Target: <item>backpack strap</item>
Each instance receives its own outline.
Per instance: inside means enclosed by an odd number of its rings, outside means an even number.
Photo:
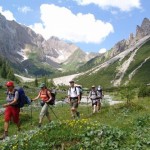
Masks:
[[[90,91],[90,96],[92,96],[92,92],[95,92],[96,97],[97,95],[97,91]]]

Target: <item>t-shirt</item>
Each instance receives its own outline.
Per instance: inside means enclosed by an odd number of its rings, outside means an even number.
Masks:
[[[6,99],[6,100],[8,103],[14,101],[12,100],[17,99],[18,101],[19,95],[18,91],[15,91],[15,93],[8,92]]]
[[[70,87],[70,89],[68,91],[68,96],[72,97],[70,98],[78,97],[80,94],[79,88],[77,87]]]
[[[89,96],[88,97],[93,100],[98,98],[100,94],[99,92],[95,90],[96,91],[93,90],[89,92]]]

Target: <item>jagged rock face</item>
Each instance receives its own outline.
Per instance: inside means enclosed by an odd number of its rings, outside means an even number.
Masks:
[[[7,21],[1,14],[0,17],[0,50],[0,54],[15,63],[16,61],[16,63],[20,62],[21,59],[22,61],[22,56],[17,52],[20,52],[21,49],[24,49],[26,44],[31,45],[38,46],[36,47],[41,47],[41,44],[44,40],[41,36],[34,33],[30,28],[23,26],[19,24],[14,21]]]
[[[133,33],[130,34],[129,39],[125,40],[123,40],[119,42],[116,44],[115,45],[112,49],[112,51],[110,55],[112,57],[127,49],[128,48],[132,47],[134,44],[137,44],[135,43],[144,37],[148,35],[150,35],[150,20],[146,18],[144,18],[144,19],[141,26],[137,25],[136,32],[136,36],[134,37]]]
[[[112,57],[120,53],[121,52],[122,52],[129,47],[128,46],[128,45],[126,40],[123,40],[121,41],[116,44],[115,45],[112,49],[112,51],[110,55]]]
[[[144,37],[145,36],[150,34],[150,20],[146,18],[144,18],[144,19],[141,26],[137,26],[136,33],[136,40],[138,40]]]
[[[135,43],[135,38],[133,33],[131,33],[128,40],[127,41],[127,45],[133,45],[134,41]]]
[[[58,39],[58,38],[53,36],[48,40],[46,41],[41,35],[37,34],[32,30],[29,28],[14,21],[10,21],[6,20],[6,18],[0,14],[0,55],[1,55],[7,59],[13,64],[16,66],[18,65],[18,68],[22,68],[25,66],[23,62],[24,61],[27,63],[28,58],[35,57],[36,61],[35,64],[38,60],[39,63],[46,63],[55,68],[60,67],[60,64],[66,62],[70,63],[70,62],[66,60],[69,59],[74,53],[74,52],[79,51],[82,53],[82,57],[83,58],[79,59],[85,62],[94,57],[96,55],[93,55],[89,56],[78,47],[75,45],[71,43],[67,43],[62,40]],[[34,59],[32,62],[34,63]],[[31,63],[31,61],[28,62]],[[78,59],[77,62],[79,61]]]
[[[79,49],[76,45],[72,44],[69,44],[61,40],[56,37],[53,36],[45,42],[43,43],[43,47],[46,55],[52,59],[53,60],[57,62],[57,63],[61,63],[67,60],[75,51]]]

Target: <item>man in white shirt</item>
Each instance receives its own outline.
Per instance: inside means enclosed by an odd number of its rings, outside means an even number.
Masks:
[[[70,87],[68,91],[68,98],[71,108],[71,113],[73,118],[75,118],[75,114],[78,118],[80,117],[80,113],[77,111],[78,105],[80,102],[80,93],[79,88],[74,86],[74,81],[72,80],[68,83],[70,83]]]

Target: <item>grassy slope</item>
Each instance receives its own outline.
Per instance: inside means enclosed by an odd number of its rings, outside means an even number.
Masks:
[[[120,62],[116,62],[110,66],[101,70],[94,74],[90,75],[84,75],[77,78],[77,82],[83,85],[88,87],[92,85],[93,84],[97,85],[99,84],[105,87],[109,87],[112,86],[111,82],[115,76],[116,74],[116,68],[129,58],[131,53],[130,53]],[[142,46],[138,51],[134,58],[134,61],[132,62],[127,70],[123,79],[122,82],[123,84],[127,79],[128,81],[128,75],[142,63],[146,58],[150,56],[150,40]],[[150,70],[149,68],[150,64],[150,60],[148,60],[136,73],[133,77],[132,80],[133,83],[139,83],[137,84],[144,83],[149,83],[150,78],[149,73],[150,75]],[[92,63],[95,61],[91,62]]]
[[[77,82],[80,84],[85,86],[86,87],[92,87],[90,86],[94,84],[97,85],[102,85],[104,87],[109,87],[113,85],[110,84],[110,80],[111,82],[115,76],[116,68],[118,64],[118,62],[116,62],[112,64],[106,68],[105,68],[101,70],[96,73],[89,75],[85,74],[87,75],[79,76],[81,77],[77,78]]]
[[[137,52],[134,58],[134,61],[132,62],[127,70],[127,71],[123,79],[123,82],[127,80],[128,79],[128,75],[142,63],[146,58],[150,56],[150,40],[144,44]],[[132,79],[135,84],[135,82],[142,83],[149,83],[150,78],[149,73],[150,75],[150,70],[149,68],[150,64],[150,60],[148,60],[136,73],[134,77],[133,75],[133,79]]]
[[[77,70],[79,66],[83,64],[83,62],[80,62],[84,57],[85,54],[79,49],[77,50],[68,58],[67,63],[62,66],[62,68],[66,71],[73,71]]]
[[[107,51],[106,53],[96,57],[90,60],[86,63],[80,67],[79,67],[78,71],[82,72],[85,71],[86,71],[94,67],[96,67],[96,66],[101,64],[108,60],[110,57],[110,53],[111,55],[112,50]]]

